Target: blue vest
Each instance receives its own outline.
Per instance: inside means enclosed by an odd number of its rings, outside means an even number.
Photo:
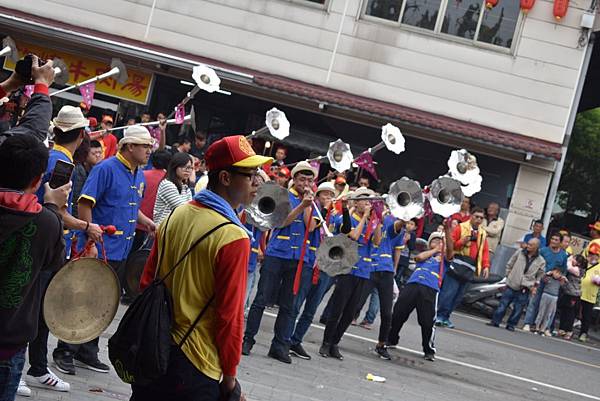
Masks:
[[[371,252],[372,254],[372,243],[370,237],[365,245],[365,236],[368,224],[365,224],[359,239],[358,240],[358,251],[360,259],[353,267],[351,274],[358,277],[369,279],[371,271],[373,270]],[[351,221],[352,229],[357,227],[361,219],[357,214],[351,214]]]
[[[93,168],[82,190],[80,198],[91,200],[94,204],[92,216],[92,221],[97,224],[105,226],[114,225],[118,231],[113,235],[103,235],[104,243],[108,260],[115,261],[121,261],[126,259],[132,246],[140,203],[144,194],[145,182],[141,167],[132,171],[127,162],[118,152],[117,156],[106,159]],[[99,248],[98,257],[102,259],[102,253]]]
[[[61,160],[66,162],[73,163],[72,155],[70,153],[67,149],[56,144],[55,147],[49,151],[49,157],[46,171],[42,178],[41,185],[36,194],[38,199],[38,203],[43,204],[45,191],[44,184],[50,180],[53,171],[58,160]],[[75,234],[68,229],[64,227],[65,251],[68,258],[70,254],[72,236]],[[68,194],[67,211],[71,215],[72,207],[72,191]]]
[[[393,257],[395,246],[399,244],[404,236],[404,230],[401,230],[400,234],[396,233],[394,228],[395,218],[391,216],[385,216],[382,231],[382,238],[379,246],[373,245],[372,257],[373,261],[373,267],[374,271],[385,271],[394,272],[395,270],[393,261]]]
[[[282,228],[278,228],[273,230],[265,253],[266,255],[290,260],[299,260],[306,227],[304,223],[304,214],[302,213],[289,225]],[[288,192],[291,208],[292,210],[301,204],[301,200],[297,192],[292,188]],[[309,263],[309,251],[308,246],[310,246],[313,239],[312,232],[307,241],[307,248],[304,257],[304,264]]]
[[[407,282],[407,284],[415,283],[429,287],[439,292],[439,276],[440,262],[438,261],[433,256],[422,262],[417,262],[415,270],[412,274]],[[444,267],[446,271],[449,264],[448,261],[444,261]]]

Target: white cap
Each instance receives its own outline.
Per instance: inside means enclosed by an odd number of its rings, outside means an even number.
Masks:
[[[333,193],[335,196],[335,189],[334,185],[330,182],[322,182],[318,187],[315,195],[322,191],[329,191]]]
[[[318,173],[318,169],[312,166],[309,162],[305,161],[301,161],[296,164],[293,168],[291,172],[291,177],[295,177],[296,173],[304,171],[310,172],[314,175],[312,176],[317,177]]]
[[[52,121],[55,127],[59,129],[60,131],[65,132],[80,128],[89,127],[89,120],[84,117],[82,112],[80,108],[68,105],[62,107],[55,118]]]
[[[372,190],[366,187],[360,187],[356,189],[353,194],[353,197],[358,197],[362,196],[371,197],[375,196],[375,192]]]
[[[124,133],[124,137],[119,141],[119,148],[128,143],[134,144],[145,145],[153,145],[155,141],[154,140],[147,129],[143,126],[137,125],[132,125],[125,129]]]

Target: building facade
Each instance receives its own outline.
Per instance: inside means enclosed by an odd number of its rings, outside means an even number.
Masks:
[[[187,89],[178,80],[190,78],[192,66],[200,62],[214,66],[230,96],[200,94],[195,101],[201,123],[212,133],[243,133],[261,126],[265,109],[275,106],[286,111],[293,127],[289,145],[324,155],[329,141],[341,138],[360,150],[379,142],[379,128],[389,121],[400,127],[407,140],[407,151],[398,157],[383,150],[375,156],[383,184],[407,175],[425,185],[447,171],[446,163],[450,150],[463,147],[478,155],[484,179],[482,191],[474,200],[484,206],[493,199],[509,211],[502,243],[512,244],[528,230],[533,220],[543,217],[554,174],[560,167],[589,58],[589,29],[582,28],[582,15],[595,16],[591,0],[572,0],[565,16],[559,21],[553,16],[553,1],[538,0],[528,14],[521,12],[518,0],[501,0],[491,9],[482,0],[171,0],[35,1],[0,0],[0,27],[16,40],[107,62],[112,57],[120,57],[129,68],[151,75],[147,102],[152,110],[171,109]]]

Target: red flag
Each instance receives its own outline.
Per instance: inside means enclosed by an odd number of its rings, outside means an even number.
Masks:
[[[368,150],[361,153],[354,161],[358,166],[366,170],[370,174],[378,181],[378,177],[375,168],[372,154]]]
[[[183,124],[185,115],[185,109],[183,104],[178,104],[175,110],[175,118],[176,124]]]
[[[91,108],[93,102],[95,90],[95,83],[93,82],[86,85],[84,85],[79,88],[83,99],[83,103],[89,108]]]

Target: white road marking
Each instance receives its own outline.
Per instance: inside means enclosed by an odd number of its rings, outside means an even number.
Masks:
[[[600,401],[600,397],[580,392],[566,388],[514,375],[504,372],[464,362],[459,361],[445,357],[441,357],[436,355],[436,359],[442,361],[465,367],[471,369],[494,374],[504,377],[543,387],[550,389],[556,390],[582,397],[594,400]],[[369,338],[346,332],[344,336],[376,344],[378,341]],[[421,356],[423,352],[399,346],[396,346],[396,349]],[[324,330],[324,326],[312,323],[311,326],[320,330]],[[264,312],[265,315],[275,318],[277,315],[270,312]]]

